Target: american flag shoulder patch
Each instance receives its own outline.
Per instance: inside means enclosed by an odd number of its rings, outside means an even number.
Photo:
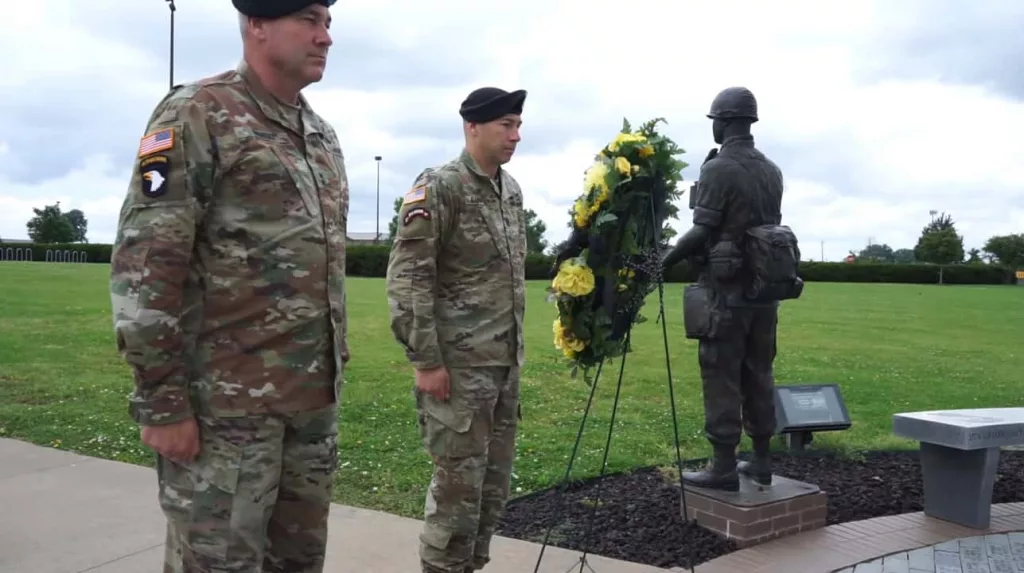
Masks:
[[[138,155],[139,157],[143,157],[147,155],[172,148],[174,144],[174,133],[172,128],[165,128],[148,134],[141,138]]]
[[[403,203],[408,204],[423,201],[426,199],[426,185],[418,185],[405,194]]]

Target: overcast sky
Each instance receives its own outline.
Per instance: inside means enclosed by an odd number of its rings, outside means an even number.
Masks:
[[[394,199],[404,193],[422,168],[449,160],[462,148],[459,103],[471,89],[484,85],[528,89],[520,149],[507,167],[523,186],[526,202],[547,224],[550,243],[566,237],[567,210],[580,191],[583,171],[596,151],[617,132],[624,116],[637,124],[653,117],[666,117],[668,131],[686,151],[688,181],[713,143],[707,111],[716,92],[734,84],[751,88],[759,100],[761,121],[754,126],[757,145],[783,169],[787,185],[782,214],[800,237],[806,258],[835,260],[872,242],[912,248],[932,209],[953,215],[967,247],[981,247],[990,235],[1024,231],[1024,33],[1024,2],[1014,0],[780,1],[548,0],[493,4],[463,0],[340,0],[332,10],[334,42],[325,79],[305,92],[313,105],[337,130],[346,156],[352,189],[350,232],[375,232],[376,155],[383,155],[380,178],[380,229],[386,233]],[[17,4],[0,22],[0,238],[24,238],[32,208],[59,201],[64,209],[81,208],[88,218],[90,242],[111,242],[145,120],[168,86],[169,10],[165,0],[51,0]],[[190,81],[236,66],[241,50],[233,8],[228,0],[177,0],[175,83]],[[690,226],[685,195],[678,230]]]

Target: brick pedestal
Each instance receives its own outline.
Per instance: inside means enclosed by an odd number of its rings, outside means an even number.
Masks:
[[[740,492],[727,492],[687,486],[685,495],[687,518],[734,541],[740,547],[746,547],[784,536],[825,526],[827,511],[827,494],[814,485],[774,475],[772,486],[765,487],[742,477]]]

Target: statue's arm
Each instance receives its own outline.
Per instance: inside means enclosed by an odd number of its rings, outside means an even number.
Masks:
[[[714,231],[721,225],[723,216],[729,201],[732,191],[725,167],[720,160],[715,160],[714,155],[709,154],[709,158],[702,167],[698,188],[693,206],[693,226],[679,239],[675,245],[662,259],[662,265],[664,269],[670,268],[684,259],[699,253]]]

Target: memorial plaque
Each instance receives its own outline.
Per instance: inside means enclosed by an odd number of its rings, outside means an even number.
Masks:
[[[850,427],[851,423],[849,416],[836,384],[813,384],[806,385],[776,386],[775,391],[777,426],[777,433],[808,431],[842,430]]]
[[[1016,278],[1016,284],[1022,286],[1024,286],[1024,270],[1017,270],[1015,274]]]
[[[1024,444],[1024,408],[991,408],[916,412],[895,414],[893,420],[893,431],[897,435],[923,442],[941,445],[964,450],[994,448],[1005,446]]]

